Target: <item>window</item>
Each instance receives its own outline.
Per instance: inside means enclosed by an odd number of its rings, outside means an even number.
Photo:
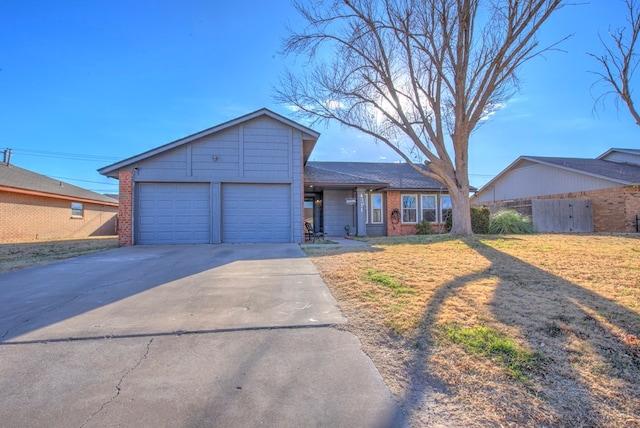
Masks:
[[[72,202],[71,205],[71,216],[74,217],[83,217],[83,204],[78,202]]]
[[[378,224],[383,222],[383,203],[382,194],[371,194],[371,223],[378,223]]]
[[[448,213],[450,213],[452,208],[451,201],[451,199],[449,195],[444,195],[440,197],[441,207],[441,222],[444,222]]]
[[[417,199],[416,195],[402,195],[402,223],[417,223]]]
[[[436,195],[421,195],[421,199],[422,219],[431,222],[437,222],[437,210]]]

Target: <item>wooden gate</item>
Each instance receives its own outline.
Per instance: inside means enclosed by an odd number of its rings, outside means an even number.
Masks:
[[[539,232],[554,232],[558,233],[569,232],[576,232],[589,233],[594,231],[592,203],[590,199],[532,199],[532,219],[535,230]]]

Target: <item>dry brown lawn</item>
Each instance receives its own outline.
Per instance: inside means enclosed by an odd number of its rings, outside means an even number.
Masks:
[[[117,247],[118,245],[117,237],[97,237],[82,239],[70,239],[46,241],[8,243],[0,243],[0,272],[5,272],[22,268],[38,264],[48,263],[57,260],[69,258]]]
[[[349,321],[345,328],[356,333],[410,420],[412,426],[586,426],[619,427],[640,426],[640,237],[635,235],[613,236],[591,235],[524,235],[503,237],[487,236],[460,238],[445,236],[422,236],[370,239],[372,247],[306,248]],[[501,340],[496,346],[488,346],[490,339],[483,332]]]

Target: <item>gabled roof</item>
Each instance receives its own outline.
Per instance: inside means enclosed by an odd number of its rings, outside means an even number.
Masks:
[[[108,205],[117,206],[119,201],[101,194],[66,183],[13,165],[7,165],[0,162],[0,191],[6,191],[14,193],[32,194],[51,197],[59,199],[65,199],[83,202],[97,202]]]
[[[628,185],[636,184],[640,183],[640,166],[597,159],[571,158],[549,157],[525,156],[521,158],[532,161],[584,174],[617,182],[621,184]]]
[[[388,189],[446,191],[446,186],[437,181],[422,174],[414,169],[408,163],[376,163],[354,162],[308,162],[305,168],[305,184],[324,185],[351,185],[388,187]]]
[[[607,180],[624,185],[631,185],[640,184],[640,166],[635,165],[602,160],[600,158],[613,151],[621,151],[626,150],[630,152],[635,151],[632,149],[611,149],[597,159],[556,157],[521,156],[479,189],[478,194],[489,188],[502,177],[515,168],[518,164],[528,161],[553,167],[581,174]]]
[[[631,154],[636,156],[640,156],[640,149],[615,148],[611,148],[606,152],[596,158],[597,159],[603,159],[612,153],[617,152],[628,154]]]
[[[107,175],[128,166],[156,155],[173,149],[198,139],[232,127],[262,116],[266,116],[283,123],[302,132],[304,141],[303,148],[304,162],[308,159],[315,144],[320,135],[319,133],[272,111],[265,108],[256,111],[223,123],[169,143],[102,168],[97,171],[101,174]]]
[[[386,183],[378,180],[370,180],[364,177],[358,176],[337,171],[331,169],[327,169],[321,166],[322,162],[309,162],[304,169],[304,181],[305,185],[312,185],[319,186],[323,185],[352,187],[357,185],[362,186],[372,186],[376,188],[390,187],[390,183]]]

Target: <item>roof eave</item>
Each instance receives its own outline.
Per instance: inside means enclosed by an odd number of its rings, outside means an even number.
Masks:
[[[256,118],[262,116],[267,116],[274,119],[302,132],[302,141],[311,141],[311,146],[308,150],[309,156],[320,135],[320,133],[291,120],[268,109],[263,108],[258,110],[215,126],[190,135],[123,160],[97,170],[100,174],[116,178],[118,176],[113,174],[116,171],[156,155],[183,145],[203,137],[232,127]],[[308,156],[305,152],[305,163]]]
[[[482,193],[484,190],[489,188],[504,175],[510,170],[518,163],[522,160],[528,158],[525,156],[519,156],[515,161],[510,164],[489,181],[483,186],[476,191],[477,194]]]
[[[611,148],[604,153],[596,158],[597,159],[602,161],[605,157],[614,152],[618,152],[623,153],[637,155],[638,153],[634,149],[622,148]]]
[[[30,195],[35,196],[48,197],[48,198],[82,202],[118,207],[119,205],[119,201],[106,201],[83,197],[77,197],[66,195],[57,194],[33,190],[12,187],[4,186],[0,185],[0,191],[12,193]]]
[[[324,187],[339,187],[350,188],[365,187],[386,188],[390,187],[390,183],[374,182],[369,182],[355,183],[333,182],[323,182],[305,181],[305,186]]]

